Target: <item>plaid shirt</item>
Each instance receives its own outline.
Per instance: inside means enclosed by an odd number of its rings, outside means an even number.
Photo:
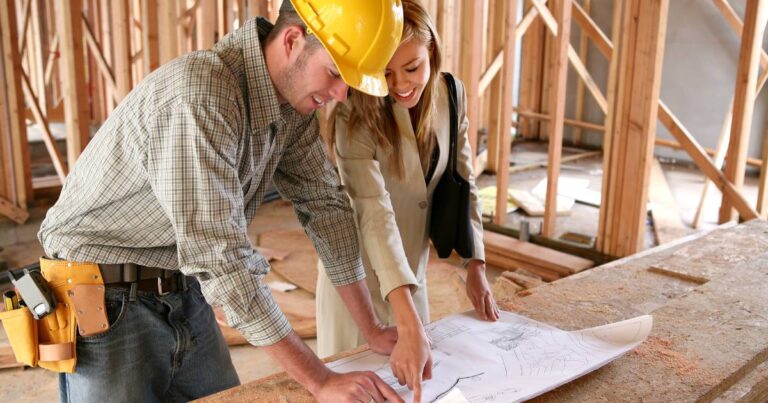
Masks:
[[[298,217],[315,246],[334,285],[346,285],[364,278],[352,212],[319,136],[317,119],[298,114],[289,104],[279,104],[260,45],[272,27],[265,19],[251,20],[208,51],[198,51],[172,61],[143,80],[112,113],[71,170],[57,203],[49,210],[38,235],[47,255],[54,258],[101,263],[130,263],[178,270],[198,278],[208,303],[222,305],[228,321],[255,345],[271,345],[289,334],[291,327],[262,280],[271,266],[251,247],[246,228],[260,205],[271,178],[282,196],[292,201]]]

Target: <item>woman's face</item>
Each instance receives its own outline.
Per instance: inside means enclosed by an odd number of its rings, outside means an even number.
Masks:
[[[430,77],[430,66],[429,51],[426,45],[415,39],[411,39],[401,43],[389,63],[385,71],[389,92],[393,99],[402,106],[409,109],[417,104]]]

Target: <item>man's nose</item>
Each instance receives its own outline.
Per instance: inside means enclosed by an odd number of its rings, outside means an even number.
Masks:
[[[330,91],[330,95],[331,95],[333,99],[339,102],[345,102],[348,92],[349,87],[343,80],[339,79],[335,82]]]

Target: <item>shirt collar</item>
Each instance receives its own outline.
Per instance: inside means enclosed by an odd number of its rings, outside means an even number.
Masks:
[[[262,45],[273,26],[268,20],[259,17],[247,21],[243,28],[242,47],[247,85],[247,90],[251,128],[265,127],[275,122],[282,121],[280,106],[274,86],[269,75]]]

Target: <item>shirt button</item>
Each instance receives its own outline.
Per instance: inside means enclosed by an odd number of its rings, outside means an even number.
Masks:
[[[427,201],[422,201],[420,202],[419,203],[419,207],[422,209],[426,209],[428,205]]]

